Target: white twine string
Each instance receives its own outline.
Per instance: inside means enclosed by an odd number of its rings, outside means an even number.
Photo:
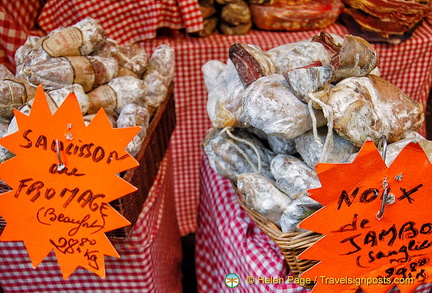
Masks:
[[[254,172],[254,173],[258,173],[258,171],[256,167],[250,159],[248,155],[232,140],[228,138],[225,140],[232,146],[239,152],[240,152],[252,168]]]
[[[314,139],[317,143],[322,144],[321,141],[318,136],[317,131],[317,120],[315,114],[314,109],[312,105],[313,105],[313,100],[310,99],[308,103],[308,107],[312,121],[313,128],[312,126],[312,128]]]
[[[117,52],[117,53],[122,59],[127,61],[124,65],[124,67],[128,68],[127,66],[131,65],[131,64],[133,65],[140,57],[139,55],[135,55],[131,58],[130,58],[126,55],[120,51]]]
[[[255,173],[261,173],[262,166],[261,159],[259,152],[256,146],[251,142],[247,140],[234,136],[231,131],[231,127],[226,127],[222,129],[221,134],[226,133],[230,138],[234,140],[245,144],[251,147],[254,152],[256,153],[257,157],[257,162],[258,166],[255,166],[252,161],[248,154],[247,154],[237,145],[228,139],[228,143],[229,142],[242,154],[253,169]]]
[[[10,93],[10,104],[13,105],[14,103],[14,92],[10,81],[8,79],[6,82],[7,86],[8,85]]]
[[[314,138],[316,142],[322,145],[322,143],[318,136],[317,129],[317,121],[315,115],[314,110],[312,106],[314,101],[322,108],[324,115],[327,119],[327,124],[328,130],[327,135],[325,139],[325,142],[322,149],[319,160],[321,162],[325,162],[328,158],[333,149],[334,144],[333,137],[333,113],[331,107],[320,100],[313,95],[313,92],[308,94],[309,99],[308,106],[311,115],[313,126],[313,132]]]

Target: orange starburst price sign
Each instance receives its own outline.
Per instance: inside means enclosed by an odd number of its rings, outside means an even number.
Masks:
[[[313,292],[354,292],[360,287],[365,292],[385,293],[396,285],[403,292],[413,292],[421,283],[432,283],[432,183],[432,165],[418,143],[410,143],[402,150],[391,166],[387,167],[380,153],[372,141],[368,141],[363,146],[355,160],[348,164],[319,164],[316,168],[322,187],[309,190],[312,198],[322,203],[324,207],[303,221],[299,227],[323,234],[323,238],[302,253],[298,258],[319,260],[320,262],[302,274],[302,277],[317,280]]]
[[[98,112],[89,125],[85,125],[76,96],[72,92],[53,115],[50,111],[42,86],[39,86],[29,117],[15,109],[15,114],[19,131],[0,139],[0,144],[14,153],[14,157],[0,164],[0,177],[11,187],[11,191],[0,194],[0,213],[7,223],[0,239],[2,241],[23,241],[30,257],[33,267],[37,267],[53,249],[65,280],[79,267],[87,269],[101,277],[105,277],[104,255],[120,257],[104,233],[131,224],[108,204],[112,201],[137,189],[117,175],[123,171],[138,166],[138,162],[125,151],[126,146],[139,131],[139,127],[123,128],[113,128],[103,109]]]

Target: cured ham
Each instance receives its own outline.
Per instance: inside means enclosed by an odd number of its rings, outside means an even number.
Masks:
[[[300,4],[293,4],[292,1],[287,1],[281,0],[269,5],[262,5],[250,4],[253,23],[260,29],[267,30],[275,30],[298,31],[314,29],[322,29],[334,23],[343,9],[343,3],[339,0],[304,1]]]
[[[362,37],[369,41],[386,41],[390,43],[399,43],[410,36],[415,29],[427,15],[430,10],[428,3],[430,1],[414,1],[392,0],[342,0],[346,6],[341,16],[341,19],[352,33]]]

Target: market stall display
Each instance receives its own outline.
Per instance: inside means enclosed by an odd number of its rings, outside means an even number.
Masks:
[[[343,38],[325,33],[321,33],[311,38],[295,43],[287,44],[265,51],[254,45],[233,44],[229,51],[229,58],[226,64],[212,60],[203,65],[204,78],[208,94],[207,111],[213,126],[207,133],[202,145],[212,167],[218,174],[230,180],[237,187],[242,205],[257,223],[281,248],[293,273],[297,276],[313,264],[308,262],[298,263],[296,259],[299,253],[320,238],[312,231],[306,231],[298,226],[302,220],[321,209],[322,205],[309,196],[309,190],[321,186],[314,173],[318,163],[351,163],[364,142],[370,140],[378,144],[382,137],[387,138],[389,149],[394,148],[393,143],[404,141],[405,145],[411,141],[419,142],[430,157],[430,142],[417,133],[424,121],[424,111],[421,103],[415,101],[379,75],[377,55],[373,47],[361,38],[350,36]],[[286,74],[294,71],[325,67],[324,74]],[[350,63],[345,54],[358,57]]]
[[[140,43],[149,53],[160,44],[168,42],[176,49],[176,64],[175,87],[177,114],[180,118],[172,139],[174,177],[176,182],[175,193],[176,209],[182,236],[196,230],[196,216],[199,195],[198,180],[200,174],[197,162],[201,160],[202,151],[199,146],[205,132],[211,125],[205,110],[205,98],[207,94],[202,77],[201,66],[209,60],[217,59],[221,62],[226,62],[227,48],[237,41],[248,44],[259,44],[265,51],[281,44],[298,41],[313,36],[318,31],[288,33],[270,32],[252,30],[246,35],[236,37],[214,34],[204,41],[181,35],[174,37],[160,37]],[[413,34],[411,38],[397,46],[389,46],[385,44],[374,44],[380,58],[379,63],[382,76],[402,89],[417,101],[425,105],[430,88],[431,69],[430,65],[431,47],[431,31],[429,21],[424,21]],[[15,27],[15,30],[5,30],[10,37],[5,38],[9,48],[16,48],[24,43],[25,39],[21,37],[23,27]],[[77,21],[80,13],[67,14],[71,10],[67,7],[52,7],[44,12],[49,15],[57,15],[48,21],[55,21],[58,15],[67,16],[72,23]],[[214,269],[213,263],[218,262],[220,258],[208,259],[204,254],[209,251],[200,241],[198,249],[203,248],[199,260],[201,269],[207,265]],[[126,38],[130,37],[125,26],[113,16],[110,27],[115,27],[117,32]],[[325,29],[329,32],[336,33],[343,36],[348,33],[346,28],[338,24],[334,24]],[[219,243],[213,235],[219,235],[215,233],[204,233],[204,237],[212,248],[219,247]],[[229,212],[238,212],[238,207],[235,202],[226,202]],[[215,183],[212,176],[207,187],[217,185],[226,188],[224,181]],[[253,247],[248,253],[242,253],[247,256],[254,255],[260,259]],[[210,281],[200,277],[200,284],[211,282],[215,284],[217,280]],[[13,15],[22,10],[13,8],[8,14]],[[216,250],[223,260],[224,250]],[[200,218],[215,216],[210,212],[205,215]],[[207,276],[215,270],[210,269],[208,274],[203,272],[202,276]],[[198,240],[202,235],[203,230],[199,230]],[[225,270],[230,270],[227,260]],[[215,229],[220,226],[210,223]],[[7,7],[16,2],[9,1]],[[214,195],[219,195],[218,191],[212,191]],[[262,266],[259,260],[255,266]],[[142,26],[146,26],[143,22],[137,21]],[[6,64],[13,62],[9,58]],[[213,202],[210,206],[216,206]]]

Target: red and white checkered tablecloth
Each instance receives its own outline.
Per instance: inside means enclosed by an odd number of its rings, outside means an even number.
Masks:
[[[208,159],[204,154],[200,169],[200,181],[201,199],[199,207],[198,220],[196,235],[196,269],[199,292],[232,292],[250,293],[267,292],[293,293],[297,292],[306,293],[312,291],[292,282],[267,284],[263,281],[259,282],[259,278],[287,279],[289,272],[288,266],[280,249],[250,218],[241,207],[238,201],[238,197],[229,180],[225,179],[217,174],[211,167]],[[238,275],[241,283],[234,289],[229,289],[225,283],[225,278],[230,272]],[[430,293],[432,289],[432,284],[423,284],[416,289],[415,293]],[[251,285],[247,281],[247,277],[253,277],[255,282]],[[395,288],[389,291],[395,293],[400,291]]]
[[[121,258],[105,256],[106,277],[103,279],[87,270],[80,268],[73,273],[69,279],[64,280],[53,252],[34,270],[22,242],[0,242],[0,285],[6,293],[34,293],[57,292],[79,293],[86,292],[117,292],[121,293],[166,292],[182,292],[181,276],[181,266],[182,252],[177,220],[175,213],[171,159],[169,151],[161,163],[159,172],[151,189],[147,200],[129,239],[125,240],[111,240]]]
[[[44,30],[48,32],[60,26],[69,26],[74,24],[86,17],[91,17],[98,20],[110,37],[122,45],[129,44],[156,37],[156,29],[163,27],[175,29],[180,29],[184,28],[187,32],[195,32],[203,29],[203,21],[201,12],[197,0],[123,0],[119,1],[105,0],[48,0],[45,5],[38,19],[38,23]]]
[[[203,153],[200,145],[207,130],[211,125],[206,112],[207,93],[201,68],[207,61],[216,60],[227,62],[229,47],[236,41],[257,45],[266,50],[282,44],[299,41],[310,37],[320,32],[316,30],[301,32],[272,32],[252,30],[248,35],[229,36],[216,33],[206,38],[194,38],[187,35],[178,34],[174,37],[159,37],[139,42],[151,54],[158,44],[170,43],[175,50],[176,71],[174,79],[175,85],[174,92],[176,103],[177,126],[171,139],[173,154],[173,160],[176,206],[181,235],[185,235],[196,230],[196,221],[199,199],[199,165]],[[423,103],[425,110],[429,92],[431,88],[432,72],[432,16],[417,28],[411,38],[399,45],[394,45],[379,43],[374,44],[379,56],[379,65],[382,76],[403,90],[414,99]],[[115,39],[118,37],[133,43],[143,31],[135,32],[137,22],[144,26],[144,20],[132,22],[124,22],[123,18],[111,18],[107,21],[115,22],[110,27],[113,31],[111,37]],[[341,25],[335,24],[324,30],[344,36],[348,33],[347,29]],[[103,10],[113,10],[119,2],[131,3],[127,1],[107,1],[96,1],[96,3],[105,3]],[[39,18],[46,22],[43,26],[55,28],[54,18],[51,25],[48,16],[51,12],[45,7],[45,13]],[[79,1],[54,1],[50,3],[52,11],[56,2],[62,3]],[[11,5],[14,1],[1,0],[7,5]],[[178,3],[184,4],[191,0],[178,1]],[[419,132],[426,134],[425,127]],[[100,4],[93,5],[101,10]],[[82,1],[87,3],[93,3],[93,1]],[[118,10],[124,9],[122,5]],[[182,10],[185,14],[187,9]]]
[[[36,24],[35,20],[39,12],[42,8],[44,0],[20,0],[16,1],[0,0],[0,63],[6,66],[11,72],[15,72],[15,62],[14,58],[15,52],[25,41],[29,35],[42,36],[45,34],[42,30],[36,28]]]

